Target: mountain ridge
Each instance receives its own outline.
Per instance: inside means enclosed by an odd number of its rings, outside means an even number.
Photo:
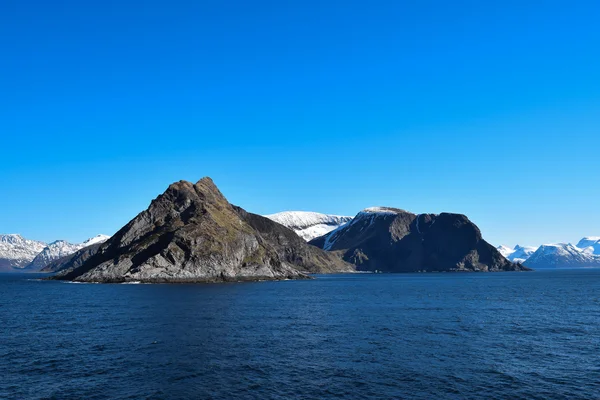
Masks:
[[[509,259],[513,261],[518,261],[529,267],[537,269],[558,268],[574,268],[595,267],[600,266],[600,237],[584,237],[575,245],[568,243],[556,243],[544,244],[538,247],[526,246],[521,246],[517,245],[514,249],[504,245],[498,246],[498,250]]]
[[[39,270],[55,260],[75,252],[84,247],[106,240],[108,236],[100,234],[88,239],[82,243],[78,244],[73,244],[65,240],[58,240],[48,243],[27,239],[18,234],[9,234],[7,235],[0,235],[0,269],[6,272],[16,272],[21,271],[34,272]]]

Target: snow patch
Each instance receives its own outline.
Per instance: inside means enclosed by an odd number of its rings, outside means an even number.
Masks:
[[[401,210],[388,207],[370,207],[363,210],[361,211],[364,213],[371,213],[380,214],[395,215],[399,214],[403,211]]]

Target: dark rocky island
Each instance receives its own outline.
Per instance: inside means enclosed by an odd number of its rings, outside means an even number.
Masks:
[[[308,243],[337,254],[346,261],[357,266],[358,270],[367,271],[400,272],[440,271],[523,271],[528,269],[520,264],[511,262],[499,253],[496,248],[483,240],[480,230],[465,215],[445,213],[439,214],[423,214],[417,215],[395,208],[378,207],[367,209],[361,212],[349,223],[321,237],[314,239]]]
[[[335,255],[309,245],[291,230],[259,215],[252,214],[230,204],[216,187],[210,178],[204,178],[195,184],[185,181],[180,181],[169,186],[165,193],[153,200],[148,209],[142,212],[103,244],[83,249],[48,266],[46,270],[61,271],[51,279],[71,280],[85,282],[211,282],[308,278],[308,273],[339,272],[354,271],[354,266],[343,261]]]

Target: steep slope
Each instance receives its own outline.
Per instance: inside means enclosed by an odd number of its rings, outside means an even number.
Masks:
[[[46,244],[42,242],[26,239],[17,234],[10,234],[6,235],[0,235],[0,270],[8,271],[17,270],[23,268],[31,262],[44,248]]]
[[[54,278],[79,281],[112,282],[137,281],[154,282],[193,282],[301,278],[307,277],[301,271],[319,272],[331,270],[332,256],[311,248],[291,231],[265,218],[251,214],[229,204],[210,178],[204,178],[195,184],[182,181],[170,185],[166,192],[153,200],[148,209],[138,215],[85,260],[74,258],[68,261],[71,266],[58,274]],[[352,268],[338,260],[339,269]],[[277,229],[285,229],[285,232],[273,232]]]
[[[516,245],[514,249],[504,245],[498,247],[497,250],[505,257],[509,260],[513,262],[524,263],[537,249],[537,247]]]
[[[71,255],[80,250],[91,245],[102,243],[107,240],[110,236],[102,235],[101,234],[87,240],[80,244],[72,244],[63,240],[58,240],[49,244],[33,259],[31,263],[26,266],[27,270],[37,271],[42,269],[51,263],[64,257]]]
[[[540,246],[536,252],[525,261],[526,266],[534,269],[553,268],[571,268],[594,267],[600,267],[600,256],[592,254],[568,243],[561,243],[557,244],[548,244]]]
[[[491,245],[484,241],[478,228],[464,215],[444,213],[438,215],[430,214],[417,215],[395,208],[375,207],[363,210],[348,224],[310,242],[315,246],[331,251],[339,252],[345,260],[354,264],[361,270],[370,271],[378,270],[388,272],[445,271],[508,271],[527,270],[522,265],[510,262],[505,258]]]
[[[288,211],[264,216],[292,230],[305,240],[309,241],[325,234],[351,221],[353,217],[345,216],[331,215],[313,212],[299,211]]]

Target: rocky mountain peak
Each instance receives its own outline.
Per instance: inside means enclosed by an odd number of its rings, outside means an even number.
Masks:
[[[133,280],[170,282],[212,281],[258,279],[276,279],[302,277],[304,271],[317,272],[327,270],[348,270],[352,267],[331,255],[308,245],[292,231],[266,218],[252,214],[231,205],[218,189],[210,178],[203,178],[195,184],[185,181],[176,182],[170,185],[165,192],[152,201],[148,209],[140,213],[106,242],[91,251],[83,252],[69,261],[70,267],[57,278],[87,281],[114,282]]]

